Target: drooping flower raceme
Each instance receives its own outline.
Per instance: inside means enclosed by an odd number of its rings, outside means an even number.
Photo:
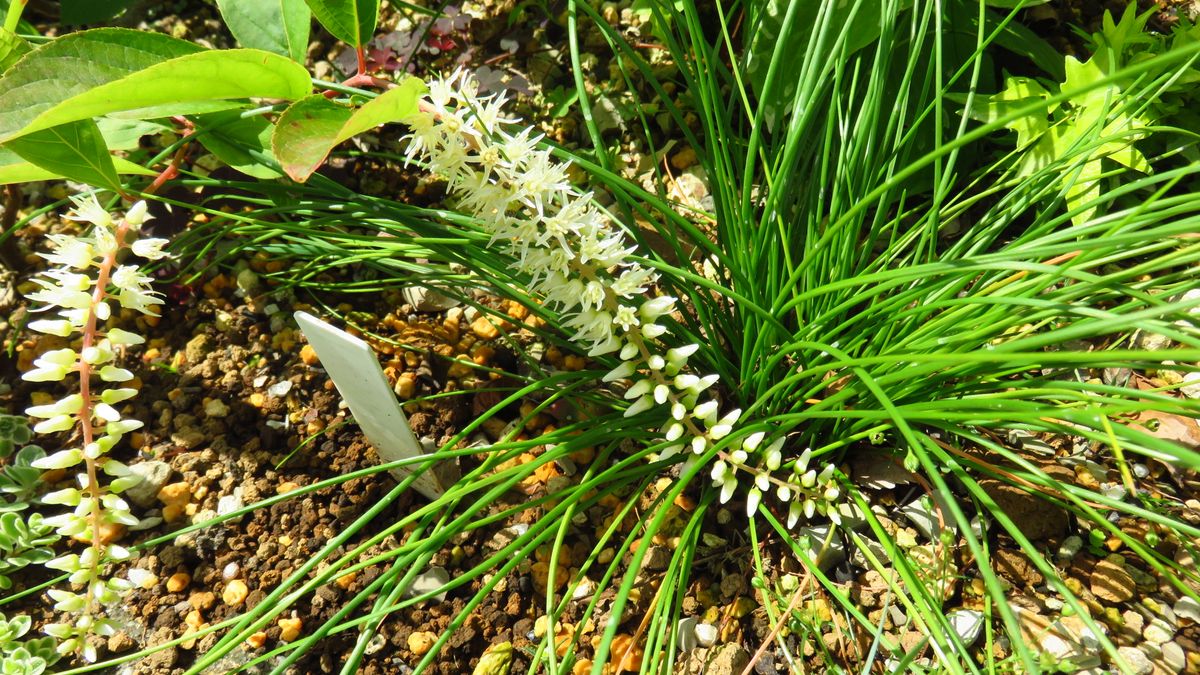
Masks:
[[[78,389],[51,404],[32,406],[25,413],[41,420],[33,429],[41,434],[79,429],[79,447],[64,448],[32,464],[39,469],[77,470],[77,486],[46,494],[44,503],[68,506],[74,510],[44,520],[61,534],[90,544],[82,553],[64,555],[46,563],[47,567],[69,573],[69,582],[83,591],[49,590],[56,609],[77,616],[72,622],[46,625],[44,631],[60,640],[60,653],[79,652],[87,661],[95,661],[96,651],[86,640],[89,635],[109,636],[116,631],[111,621],[98,615],[98,605],[114,605],[132,584],[120,578],[101,578],[104,564],[129,558],[128,550],[104,540],[114,526],[138,523],[119,494],[141,480],[126,465],[105,455],[125,434],[142,426],[140,421],[122,418],[116,406],[137,393],[135,389],[118,386],[134,377],[115,362],[123,347],[144,342],[140,335],[115,327],[103,328],[112,313],[112,304],[148,314],[163,301],[150,289],[150,280],[135,264],[118,264],[118,254],[125,248],[146,259],[162,259],[164,239],[140,239],[127,246],[127,241],[148,217],[145,202],[136,202],[118,222],[92,196],[77,199],[73,218],[93,225],[89,236],[48,235],[52,251],[42,255],[52,266],[33,281],[41,288],[27,296],[45,316],[29,323],[32,330],[65,338],[79,337],[79,345],[47,351],[34,361],[34,368],[22,375],[25,380],[37,382],[64,381],[71,373],[78,376]],[[106,486],[100,483],[101,472],[112,478]],[[93,377],[106,384],[97,390]]]
[[[443,177],[459,206],[477,218],[491,235],[490,242],[514,258],[514,268],[530,277],[530,289],[564,317],[563,327],[594,356],[618,352],[621,363],[604,377],[604,382],[628,381],[626,417],[661,409],[664,457],[686,450],[705,456],[721,438],[731,437],[717,450],[712,476],[723,503],[732,497],[740,482],[752,482],[747,499],[748,513],[756,512],[763,493],[772,490],[789,506],[789,524],[818,513],[838,518],[828,505],[839,496],[831,466],[818,472],[808,469],[809,454],[792,464],[795,477],[785,481],[772,474],[782,466],[783,433],[765,444],[766,432],[747,433],[738,429],[741,410],[722,410],[713,390],[719,376],[690,373],[687,360],[700,348],[695,344],[666,347],[670,316],[677,311],[677,299],[667,295],[650,296],[659,275],[634,259],[635,248],[594,203],[592,193],[579,190],[568,179],[568,164],[554,159],[528,127],[509,131],[519,121],[504,114],[505,95],[480,96],[474,78],[461,71],[432,81],[418,112],[405,120],[411,129],[405,156],[410,161],[421,159],[429,170]]]

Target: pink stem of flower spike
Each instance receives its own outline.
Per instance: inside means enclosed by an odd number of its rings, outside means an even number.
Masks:
[[[94,440],[94,429],[92,423],[92,407],[90,381],[92,366],[81,357],[95,343],[97,334],[97,309],[107,296],[107,287],[116,258],[129,227],[128,222],[123,219],[114,232],[115,246],[101,261],[86,323],[83,329],[79,363],[80,391],[82,406],[78,414],[81,424],[85,464],[89,481],[88,492],[92,499],[91,545],[96,558],[96,565],[90,569],[85,595],[89,615],[94,601],[92,587],[97,575],[103,550],[101,542],[101,489],[99,483],[96,461],[87,455],[86,449]]]

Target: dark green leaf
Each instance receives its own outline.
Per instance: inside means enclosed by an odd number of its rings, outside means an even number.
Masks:
[[[195,137],[203,146],[224,163],[233,168],[256,178],[269,179],[277,178],[283,175],[278,169],[278,163],[270,148],[271,138],[276,126],[261,116],[242,118],[238,112],[220,112],[196,117],[194,121],[199,131]]]
[[[38,130],[7,142],[6,147],[34,165],[72,180],[117,191],[121,190],[121,184],[114,164],[98,127],[93,120],[78,120],[50,128]]]
[[[286,56],[300,63],[305,61],[312,14],[304,0],[218,0],[218,6],[229,30],[242,46],[264,50]]]
[[[317,20],[332,34],[340,40],[359,48],[366,44],[374,34],[379,8],[379,0],[306,0]]]

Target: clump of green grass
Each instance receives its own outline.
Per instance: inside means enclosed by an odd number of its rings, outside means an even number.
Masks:
[[[608,40],[629,89],[649,91],[699,157],[714,203],[710,214],[685,209],[620,177],[604,137],[585,114],[592,149],[556,152],[580,166],[615,199],[610,209],[639,244],[639,262],[660,272],[662,291],[686,301],[671,328],[675,340],[702,345],[691,363],[721,375],[722,395],[752,423],[784,429],[792,457],[809,447],[815,460],[844,468],[847,455],[893,457],[943,505],[938,514],[957,535],[929,543],[938,554],[931,565],[912,557],[870,508],[877,496],[840,468],[836,475],[847,498],[842,526],[804,534],[785,526],[786,509],[766,498],[744,525],[769,623],[787,660],[799,662],[784,634],[819,642],[826,626],[808,607],[815,596],[831,599],[853,649],[839,655],[819,647],[821,658],[862,670],[874,663],[958,673],[1003,668],[1043,669],[1036,645],[1026,644],[991,557],[1002,539],[1019,549],[1115,659],[1115,649],[1045,550],[999,507],[984,481],[1003,480],[1071,514],[1083,528],[1116,538],[1165,581],[1194,596],[1166,548],[1130,538],[1107,518],[1112,512],[1152,523],[1169,547],[1200,538],[1200,530],[1178,518],[1176,501],[1132,492],[1119,498],[1063,481],[1004,440],[1011,431],[1079,442],[1119,471],[1136,458],[1196,471],[1200,455],[1131,422],[1142,413],[1200,417],[1200,405],[1167,387],[1145,388],[1100,377],[1104,369],[1187,373],[1200,358],[1200,339],[1193,316],[1200,213],[1194,133],[1159,122],[1144,173],[1096,154],[1113,143],[1128,145],[1129,130],[1109,123],[1152,105],[1195,65],[1200,45],[1183,42],[1131,62],[1085,84],[1022,103],[981,124],[972,120],[977,105],[996,90],[1001,51],[1035,43],[1008,15],[970,4],[860,0],[834,9],[834,3],[647,3],[658,34],[677,68],[666,77],[583,3],[568,2],[570,36],[589,23]],[[431,596],[403,599],[402,591],[454,537],[504,523],[524,510],[538,514],[528,529],[442,590],[480,585],[417,669],[427,666],[475,606],[539,547],[550,546],[550,576],[570,575],[564,588],[545,591],[545,612],[579,626],[564,657],[552,649],[553,630],[531,656],[530,671],[569,672],[574,659],[588,657],[599,674],[618,632],[638,631],[645,639],[641,672],[671,673],[680,666],[674,635],[699,556],[721,553],[705,543],[717,494],[708,482],[710,456],[653,460],[666,444],[642,417],[623,418],[619,394],[596,384],[616,362],[601,356],[589,371],[520,374],[518,387],[439,450],[439,458],[476,454],[460,447],[487,419],[528,396],[541,401],[530,416],[559,403],[584,413],[536,440],[503,439],[445,495],[361,543],[355,534],[400,495],[402,483],[237,623],[190,671],[199,673],[323,582],[373,564],[388,570],[315,633],[264,655],[279,673],[329,632],[357,630],[357,645],[342,672],[354,672],[375,632],[390,614]],[[280,281],[316,290],[360,293],[414,281],[460,296],[473,286],[525,303],[548,323],[539,338],[569,351],[561,317],[542,306],[472,218],[358,194],[318,177],[266,211],[223,215],[183,245],[197,252],[216,237],[303,263]],[[858,607],[845,585],[818,564],[819,551],[838,540],[855,549],[888,581],[888,598],[925,637],[926,667]],[[996,144],[1006,129],[1053,106],[1068,107],[1105,92],[1101,113],[1034,166]],[[982,579],[987,650],[971,650],[951,626],[939,580],[947,575]],[[498,511],[491,505],[541,466],[587,448],[597,455],[575,484]],[[615,515],[584,561],[559,562],[574,517],[616,496]],[[640,573],[648,542],[663,532],[679,539],[656,586]],[[789,589],[772,565],[781,555],[794,557],[804,569],[803,583]],[[401,547],[367,560],[360,555],[388,535],[412,528]],[[1144,351],[1130,340],[1136,331],[1165,335],[1175,347]],[[334,281],[326,274],[350,264],[369,272],[354,282]],[[271,185],[195,182],[270,195]],[[991,647],[1002,633],[1009,638],[1008,662],[998,662]],[[594,652],[581,628],[590,620],[604,636]],[[585,580],[596,588],[578,608],[571,596]],[[698,495],[696,509],[682,512],[674,503],[683,495]],[[531,463],[512,463],[536,445],[548,448]],[[602,564],[599,553],[610,546],[617,554]],[[654,237],[631,223],[650,222]],[[586,79],[574,54],[576,81]]]

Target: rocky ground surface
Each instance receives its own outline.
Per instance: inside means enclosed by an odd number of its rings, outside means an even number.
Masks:
[[[419,438],[439,445],[496,402],[503,379],[464,363],[512,371],[517,361],[498,327],[467,306],[447,307],[405,291],[353,298],[299,296],[271,280],[286,263],[255,256],[187,284],[163,282],[169,300],[163,320],[122,319],[150,340],[127,354],[140,389],[131,415],[147,423],[116,456],[138,467],[146,481],[129,494],[144,528],[109,532],[112,539],[131,546],[276,495],[298,495],[224,524],[181,535],[141,551],[128,565],[141,584],[121,617],[129,627],[104,645],[112,655],[194,633],[253,606],[396,484],[385,472],[307,493],[304,487],[378,463],[290,316],[293,310],[336,311],[341,323],[370,338]],[[984,483],[994,500],[1060,569],[1069,586],[1138,673],[1200,672],[1200,607],[1127,550],[1122,539],[1097,533],[1025,491],[996,480]],[[459,8],[420,41],[416,26],[390,11],[371,57],[386,69],[407,70],[415,63],[469,64],[494,87],[512,91],[552,137],[575,144],[583,136],[575,116],[558,113],[571,88],[564,37],[536,16],[509,26],[501,2]],[[710,533],[684,600],[683,673],[789,673],[784,653],[774,643],[761,590],[752,587],[752,559],[740,509],[717,509],[711,516]],[[921,481],[891,462],[864,451],[848,458],[850,474],[866,487],[883,525],[916,562],[931,593],[943,595],[952,626],[976,649],[1011,654],[1005,639],[987,640],[980,618],[988,600],[976,568],[955,532],[943,532],[941,509]],[[493,675],[526,667],[526,653],[548,629],[543,617],[548,550],[540,550],[488,595],[435,661],[434,673]],[[1014,542],[1001,535],[991,540],[990,562],[1005,584],[1027,641],[1059,663],[1098,673],[1109,666],[1099,643]],[[793,609],[822,626],[821,635],[787,635],[783,642],[819,672],[827,661],[854,663],[871,644],[787,552],[765,547],[765,564],[783,590],[810,589]],[[836,538],[821,558],[822,567],[871,620],[926,662],[934,658],[921,633],[888,591],[890,569],[873,570],[865,553]],[[367,652],[362,673],[407,673],[480,586],[477,581],[438,600],[392,614]],[[1003,438],[1053,477],[1119,498],[1128,490],[1113,458],[1071,439]],[[384,571],[381,566],[336,579],[249,640],[224,669],[306,635]],[[21,330],[25,311],[11,294],[1,314],[0,409],[17,412],[54,395],[18,380],[37,354],[62,344]],[[648,160],[631,139],[623,147],[631,178],[651,180],[650,164],[664,160],[675,174],[667,189],[681,202],[705,205],[706,179],[691,150],[674,145]],[[1188,522],[1200,524],[1199,482],[1160,463],[1132,465],[1136,490],[1167,503]],[[452,577],[479,564],[523,525],[519,519],[469,533],[432,561]],[[231,44],[210,6],[166,3],[149,21],[159,29],[219,46]],[[559,564],[580,565],[615,514],[616,498],[590,509],[570,530]],[[494,507],[497,511],[576,480],[591,457],[577,456],[539,472]],[[134,663],[128,673],[179,674],[217,639],[206,635]],[[1114,517],[1114,526],[1190,570],[1196,565],[1183,543],[1147,522]],[[635,99],[614,77],[596,82],[596,116],[606,131],[622,131],[622,107]],[[353,161],[338,170],[362,191],[384,193],[405,186],[403,173]],[[296,673],[336,673],[354,637],[331,636],[293,668]],[[17,244],[28,265],[11,282],[21,292],[40,260],[32,255],[45,232],[74,226],[48,218],[23,230]],[[1033,22],[1093,21],[1092,3],[1053,3],[1025,17]],[[620,627],[614,673],[639,661],[638,615]],[[643,17],[625,2],[601,8],[622,30],[651,39]],[[660,579],[671,543],[669,533],[651,543],[642,577],[649,586]],[[1157,430],[1193,447],[1200,445],[1200,430],[1193,419],[1158,419]],[[335,79],[345,58],[318,41],[313,48],[317,76]],[[373,534],[411,510],[421,497],[407,493],[361,534]],[[549,348],[540,353],[545,367],[576,371],[587,366],[582,358]],[[54,614],[40,593],[6,606],[44,621]],[[483,427],[478,443],[497,440],[508,422],[530,411],[528,402]],[[475,299],[523,321],[525,309],[481,295]],[[523,432],[534,439],[554,420],[540,415]],[[509,643],[512,657],[483,658],[487,651]],[[19,585],[39,584],[47,576],[31,568]],[[602,54],[596,35],[583,34],[584,45]],[[572,622],[588,598],[583,594],[565,619]],[[695,507],[693,496],[675,502],[681,513]],[[602,632],[584,625],[585,647]],[[1160,384],[1152,374],[1135,374],[1149,387]],[[429,394],[469,392],[430,400]]]

